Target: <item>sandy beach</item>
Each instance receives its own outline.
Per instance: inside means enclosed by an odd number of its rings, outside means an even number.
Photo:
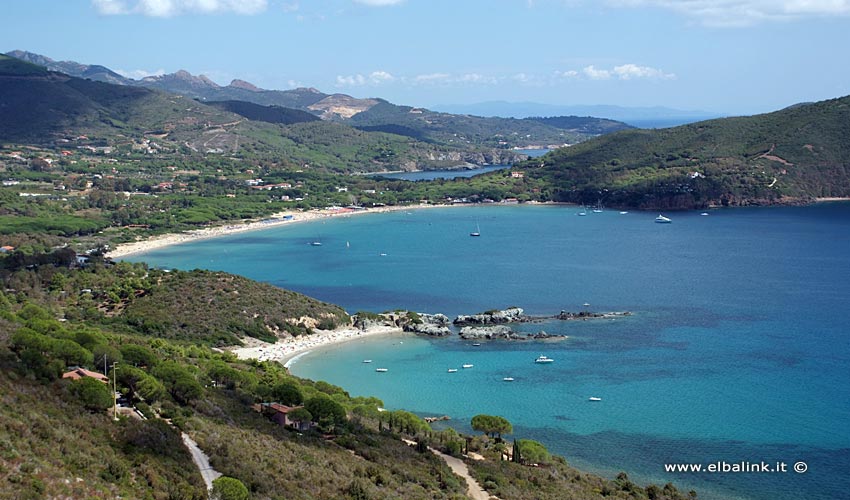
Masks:
[[[329,331],[321,330],[316,330],[311,335],[282,339],[273,344],[251,338],[243,339],[245,346],[226,349],[241,359],[256,359],[260,361],[276,361],[284,364],[287,368],[300,357],[317,348],[370,337],[389,335],[407,336],[412,334],[403,332],[401,328],[388,326],[374,326],[365,330],[361,330],[353,327],[347,327]]]
[[[419,205],[393,206],[365,209],[349,209],[345,208],[297,211],[297,210],[280,212],[261,220],[230,224],[179,233],[167,234],[129,243],[121,244],[116,248],[109,251],[106,256],[113,259],[118,259],[135,254],[142,253],[173,245],[245,232],[266,229],[280,226],[340,217],[428,208],[464,205],[442,205],[420,204]]]

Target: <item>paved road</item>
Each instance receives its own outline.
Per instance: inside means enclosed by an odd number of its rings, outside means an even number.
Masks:
[[[210,464],[207,456],[198,446],[186,433],[182,433],[182,438],[183,442],[190,452],[193,460],[200,472],[206,485],[208,490],[212,490],[212,481],[223,475],[212,468]]]

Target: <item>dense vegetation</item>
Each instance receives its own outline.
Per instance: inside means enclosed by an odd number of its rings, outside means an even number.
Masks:
[[[265,108],[247,103],[227,103],[211,106],[182,96],[136,86],[118,85],[72,77],[12,58],[0,55],[0,106],[4,111],[0,116],[0,140],[15,144],[36,144],[70,152],[91,151],[112,158],[139,155],[156,155],[161,158],[180,159],[228,154],[242,160],[255,160],[336,172],[352,172],[431,168],[497,158],[517,159],[516,155],[507,151],[496,152],[479,144],[462,143],[435,145],[392,134],[363,132],[345,125],[329,123],[307,124],[314,116],[306,112],[275,107]]]
[[[305,122],[320,121],[318,117],[310,113],[304,111],[278,106],[263,106],[249,102],[229,100],[230,101],[204,101],[205,104],[230,112],[235,113],[248,119],[253,120],[286,125]]]
[[[824,197],[850,195],[850,96],[811,104],[800,105],[764,115],[713,120],[662,130],[631,130],[601,137],[521,164],[527,175],[543,181],[556,189],[554,200],[590,204],[603,203],[614,206],[646,208],[692,208],[696,207],[778,203]]]
[[[275,362],[238,361],[232,354],[208,348],[217,338],[154,334],[123,316],[117,302],[132,303],[134,295],[159,297],[162,303],[181,301],[186,291],[168,280],[178,275],[176,283],[204,289],[208,283],[238,286],[244,304],[263,304],[268,289],[218,273],[164,273],[136,265],[94,261],[80,270],[40,259],[44,264],[3,272],[0,296],[0,399],[0,497],[29,499],[63,497],[84,498],[205,499],[205,486],[181,441],[180,432],[188,433],[209,456],[213,467],[226,475],[214,488],[220,498],[248,498],[461,499],[467,486],[426,445],[460,456],[464,451],[484,454],[486,460],[470,465],[488,489],[507,498],[549,498],[539,495],[551,490],[570,493],[557,498],[602,498],[614,491],[614,498],[685,498],[666,487],[664,496],[651,495],[653,486],[621,488],[616,481],[580,474],[559,458],[550,458],[542,444],[519,439],[524,455],[538,464],[532,469],[514,453],[515,462],[501,462],[511,451],[499,437],[461,436],[452,430],[434,432],[421,418],[406,411],[378,411],[385,404],[376,398],[352,397],[340,387],[293,377]],[[105,408],[111,407],[111,389],[91,377],[75,381],[58,378],[69,366],[106,367],[124,399],[139,412],[123,411],[116,422]],[[289,416],[298,421],[312,421],[315,427],[307,432],[281,427],[252,409],[252,404],[269,400],[304,405],[304,409]],[[231,311],[195,311],[190,307],[182,311],[179,328],[202,332],[199,322]],[[511,425],[499,417],[479,416],[485,427]],[[93,290],[77,291],[84,284],[91,284]],[[408,447],[401,437],[417,444]],[[535,456],[535,446],[544,452]]]

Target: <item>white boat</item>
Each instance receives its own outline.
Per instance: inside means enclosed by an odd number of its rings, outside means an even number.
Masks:
[[[389,370],[386,368],[378,368],[374,371],[379,372],[386,372]]]
[[[480,227],[478,223],[476,223],[476,231],[468,233],[472,237],[480,237],[481,235],[480,231]]]
[[[699,215],[703,216],[707,216],[710,214],[706,212],[703,212]]]
[[[472,346],[477,347],[481,346],[481,344],[479,343],[473,343]]]
[[[319,241],[313,241],[309,244],[312,246],[322,246],[322,243]]]
[[[658,223],[671,223],[672,221],[671,219],[666,217],[662,215],[659,215],[659,216],[655,218],[655,222]]]
[[[598,397],[589,397],[589,401],[594,402],[602,401],[602,398]]]
[[[365,359],[364,358],[363,363],[372,363],[372,360],[370,359]]]
[[[515,380],[513,377],[504,377],[502,380],[504,381],[511,382]]]
[[[596,208],[591,211],[594,213],[601,213],[604,211],[600,208]]]
[[[472,364],[464,364],[463,363],[462,368],[466,369],[471,368],[475,365]]]
[[[453,373],[458,371],[458,369],[454,368],[450,368],[446,371],[449,373]]]
[[[628,211],[620,211],[619,213],[622,215],[627,214],[628,214]]]
[[[587,215],[586,211],[582,211],[577,213],[578,216],[585,216]]]
[[[535,361],[535,363],[541,363],[539,364],[547,363],[551,363],[555,360],[544,355],[540,355]]]

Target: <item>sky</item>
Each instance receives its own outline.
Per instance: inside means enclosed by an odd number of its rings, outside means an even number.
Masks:
[[[470,104],[485,101],[534,102],[561,105],[661,106],[729,115],[767,112],[800,102],[816,101],[850,94],[850,0],[8,0],[3,3],[3,29],[0,33],[0,51],[25,50],[60,60],[102,65],[133,78],[182,70],[205,75],[223,86],[238,78],[270,90],[312,86],[326,93],[344,93],[359,97],[381,97],[399,104],[430,107],[441,104]]]

